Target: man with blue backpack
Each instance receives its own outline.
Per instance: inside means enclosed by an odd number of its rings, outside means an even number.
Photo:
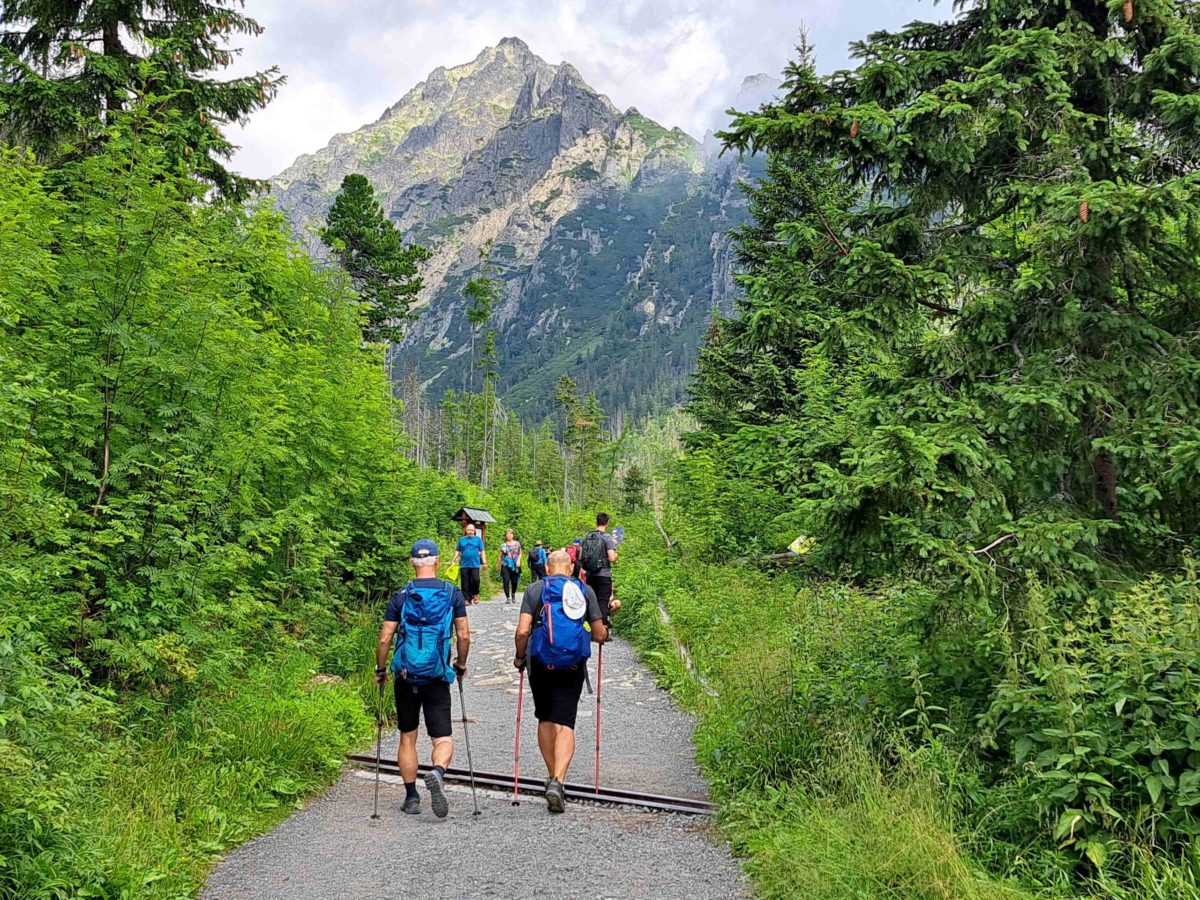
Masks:
[[[538,745],[548,770],[545,795],[549,812],[562,813],[565,807],[564,781],[575,750],[574,732],[578,705],[586,677],[591,641],[603,643],[608,640],[608,630],[593,590],[571,576],[572,562],[567,553],[560,550],[549,554],[547,577],[529,586],[524,593],[515,639],[515,668],[528,672],[538,726]]]
[[[381,690],[388,677],[387,657],[395,637],[390,669],[393,674],[397,724],[400,735],[396,758],[407,793],[401,810],[408,815],[420,813],[420,798],[415,786],[418,770],[417,731],[422,710],[427,731],[433,743],[431,769],[425,779],[434,815],[443,819],[450,808],[442,780],[453,755],[450,684],[466,676],[470,637],[464,595],[457,587],[436,577],[439,552],[433,540],[423,539],[413,544],[411,556],[415,577],[391,597],[379,636],[375,676]],[[452,632],[455,638],[456,659],[451,664]]]

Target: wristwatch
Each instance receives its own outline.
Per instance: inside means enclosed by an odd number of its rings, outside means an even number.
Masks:
[[[384,667],[376,667],[375,674],[377,677],[386,674],[388,668]]]

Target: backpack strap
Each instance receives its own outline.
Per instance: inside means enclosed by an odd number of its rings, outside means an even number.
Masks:
[[[406,608],[411,598],[412,581],[410,580],[397,592],[402,595],[397,632],[397,639],[402,638],[404,631],[404,623]]]
[[[552,575],[548,575],[542,580],[543,587],[538,599],[534,616],[533,628],[535,629],[543,623],[544,610],[545,605],[543,599],[551,578],[565,578],[565,576]]]

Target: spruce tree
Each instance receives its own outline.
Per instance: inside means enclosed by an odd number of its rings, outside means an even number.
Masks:
[[[401,234],[387,217],[374,195],[373,187],[363,175],[353,174],[346,176],[327,216],[325,227],[320,232],[320,237],[350,277],[355,290],[367,306],[364,339],[368,341],[398,341],[403,335],[403,324],[410,319],[410,304],[422,286],[417,265],[428,257],[428,252],[419,246],[406,244]]]
[[[1196,2],[1063,0],[1032,5],[1014,0],[958,3],[956,20],[879,33],[854,46],[858,68],[818,79],[803,60],[791,68],[783,100],[737,118],[725,139],[739,149],[765,151],[786,168],[800,158],[854,198],[818,197],[812,208],[770,222],[778,257],[745,278],[749,296],[739,327],[711,352],[707,378],[721,374],[711,361],[737,354],[781,359],[778,379],[732,395],[738,406],[703,413],[753,451],[754,429],[822,376],[838,385],[825,404],[793,403],[774,426],[782,467],[804,475],[788,486],[796,517],[824,538],[823,553],[864,570],[927,559],[974,579],[1003,559],[1003,570],[1029,568],[1052,577],[1068,592],[1112,564],[1143,567],[1169,563],[1197,540],[1200,487],[1200,263],[1200,105],[1200,16]],[[812,205],[811,177],[794,202]],[[771,190],[792,191],[776,170]],[[800,364],[793,358],[797,340],[809,345]]]
[[[242,51],[227,44],[231,37],[262,34],[258,22],[239,11],[244,5],[236,0],[10,0],[0,11],[0,138],[31,147],[42,159],[56,160],[66,153],[90,152],[115,114],[141,99],[151,101],[157,113],[173,119],[168,149],[174,159],[230,197],[243,198],[256,183],[231,173],[223,163],[235,149],[220,129],[230,123],[243,121],[272,98],[284,80],[275,68],[246,77],[222,80],[213,76]]]

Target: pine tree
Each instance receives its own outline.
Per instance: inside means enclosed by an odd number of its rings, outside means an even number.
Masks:
[[[779,378],[733,394],[738,405],[699,415],[723,419],[752,458],[756,422],[783,411],[786,466],[804,475],[788,487],[797,516],[825,538],[824,553],[864,570],[924,559],[981,578],[996,557],[1055,577],[1068,593],[1112,562],[1141,567],[1170,562],[1200,531],[1194,499],[1200,491],[1200,363],[1196,330],[1200,281],[1200,105],[1200,16],[1196,2],[1063,0],[1041,4],[996,0],[963,4],[953,23],[918,23],[855,45],[858,69],[818,79],[803,61],[791,68],[784,99],[738,118],[726,138],[735,148],[766,151],[787,169],[800,158],[854,198],[793,193],[814,208],[771,223],[773,239],[792,255],[749,274],[741,335],[727,334],[714,352],[734,363],[738,354],[780,358]],[[839,384],[830,404],[794,403],[821,374]],[[858,345],[861,360],[846,369],[846,349]],[[792,192],[776,170],[775,188]],[[803,349],[799,366],[786,356]]]
[[[355,289],[367,307],[363,336],[366,341],[399,341],[403,335],[403,324],[411,319],[410,305],[422,286],[417,264],[428,258],[428,251],[419,246],[406,243],[375,198],[371,183],[361,174],[346,175],[326,219],[326,224],[319,234],[349,276]]]
[[[626,511],[637,512],[644,508],[646,504],[646,492],[651,483],[639,465],[634,464],[627,469],[622,479],[621,488],[621,495]]]
[[[244,119],[271,100],[284,80],[275,68],[246,77],[219,81],[212,73],[229,65],[242,50],[227,46],[232,35],[257,36],[263,31],[255,20],[238,11],[244,5],[234,0],[83,0],[10,0],[0,12],[0,138],[29,146],[43,159],[57,159],[64,152],[90,151],[114,116],[140,98],[152,100],[157,113],[174,118],[168,149],[173,159],[218,188],[225,196],[245,197],[256,183],[229,172],[221,161],[229,159],[234,149],[220,127]]]
[[[554,405],[561,410],[563,416],[562,433],[563,479],[562,504],[568,506],[573,496],[570,488],[570,458],[568,449],[572,444],[574,425],[580,411],[580,402],[575,381],[565,372],[556,383],[554,398]]]

